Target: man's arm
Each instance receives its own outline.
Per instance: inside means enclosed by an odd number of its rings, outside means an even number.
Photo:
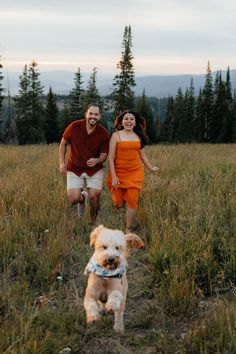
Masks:
[[[104,163],[106,159],[108,154],[106,153],[100,153],[100,156],[97,158],[91,158],[88,160],[87,161],[87,166],[92,167],[93,167],[98,164],[100,163]]]
[[[66,164],[65,159],[66,153],[68,142],[63,138],[62,138],[60,143],[59,150],[59,168],[61,173],[64,174],[67,172]]]

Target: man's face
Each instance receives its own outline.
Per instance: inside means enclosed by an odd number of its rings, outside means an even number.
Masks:
[[[100,121],[101,117],[99,109],[99,107],[95,106],[89,106],[91,107],[87,110],[86,115],[86,119],[90,126],[94,126]]]

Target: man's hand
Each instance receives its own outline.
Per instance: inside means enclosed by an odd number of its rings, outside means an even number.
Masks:
[[[159,171],[159,167],[158,167],[154,166],[156,167],[152,167],[150,171],[153,172],[155,172]]]
[[[66,163],[60,163],[60,168],[59,166],[60,173],[65,174],[67,173],[67,170]]]
[[[98,158],[90,158],[90,159],[86,161],[88,162],[86,162],[88,167],[93,167],[99,163],[100,163],[100,159]]]

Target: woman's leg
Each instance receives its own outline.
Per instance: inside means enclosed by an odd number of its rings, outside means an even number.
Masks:
[[[124,190],[119,188],[117,189],[113,189],[111,192],[111,193],[113,204],[117,212],[119,212],[123,206],[124,204],[124,200],[123,198]]]
[[[124,198],[125,199],[127,204],[126,217],[126,233],[131,232],[133,228],[135,220],[138,205],[139,191],[137,188],[128,188],[125,193]]]
[[[136,208],[131,208],[128,206],[127,205],[126,216],[126,225],[125,232],[127,233],[132,232],[132,228],[134,223],[137,210]]]

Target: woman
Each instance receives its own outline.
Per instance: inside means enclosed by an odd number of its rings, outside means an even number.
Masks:
[[[127,110],[122,113],[116,118],[115,125],[116,132],[112,136],[110,141],[108,158],[109,164],[109,172],[107,180],[107,185],[112,195],[112,199],[115,207],[118,211],[125,203],[127,204],[126,217],[126,233],[132,231],[132,229],[138,205],[138,200],[144,177],[143,163],[146,168],[153,172],[157,171],[159,167],[153,167],[150,163],[145,155],[143,148],[147,142],[147,137],[145,134],[145,120],[132,110]]]

